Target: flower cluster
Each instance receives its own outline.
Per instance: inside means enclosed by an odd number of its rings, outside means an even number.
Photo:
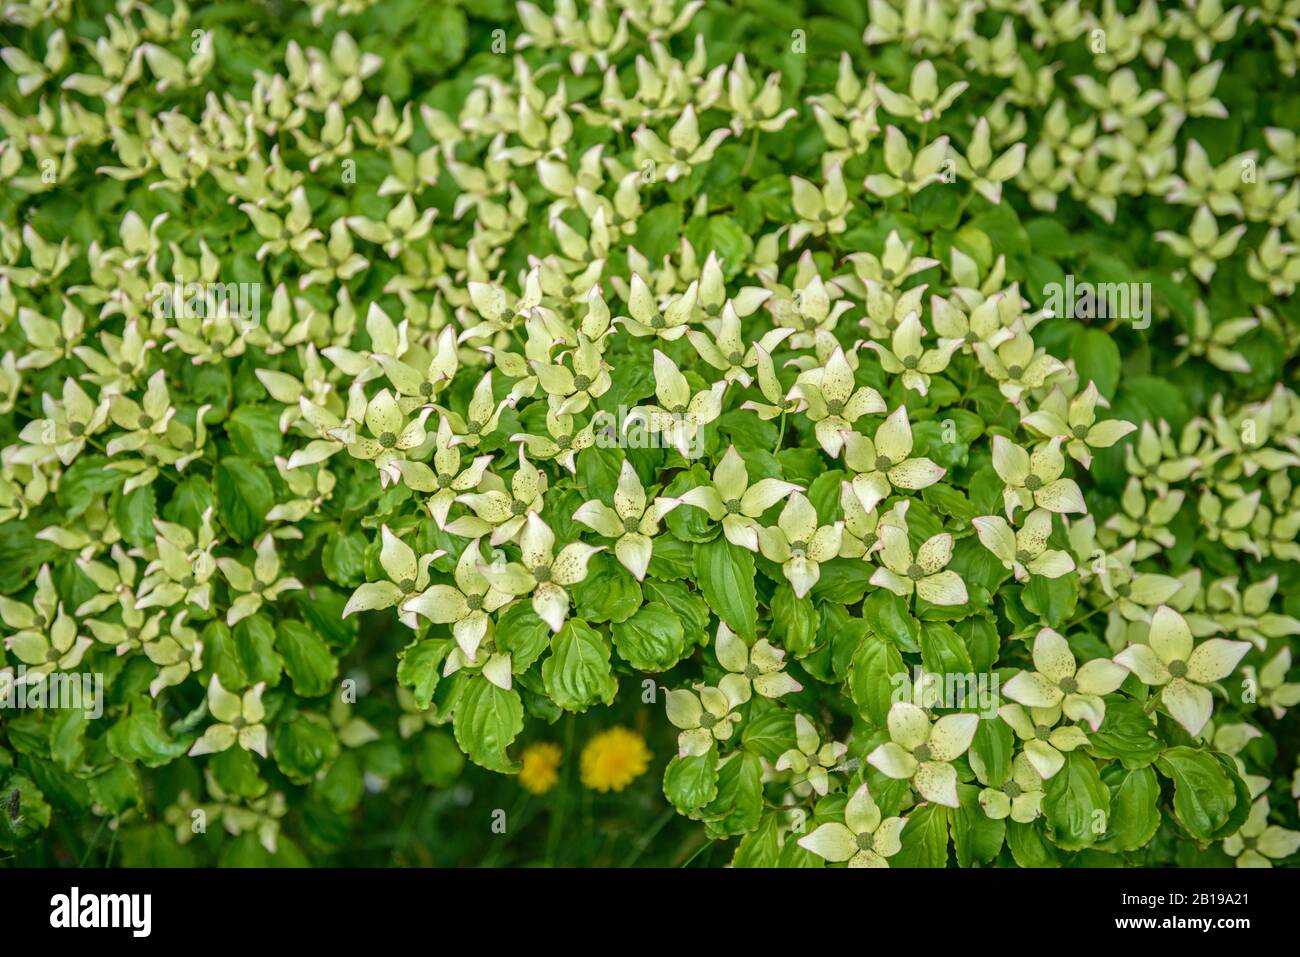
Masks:
[[[592,738],[579,763],[587,788],[623,792],[662,754],[662,795],[745,865],[1049,865],[1091,850],[1125,863],[1261,865],[1295,856],[1297,808],[1275,747],[1300,688],[1289,672],[1300,621],[1300,398],[1291,387],[1300,339],[1300,148],[1271,82],[1294,74],[1300,42],[1295,11],[1139,4],[1131,13],[1025,3],[869,2],[853,39],[816,16],[793,34],[709,1],[558,0],[469,19],[458,5],[438,5],[416,51],[399,34],[431,14],[406,0],[314,0],[296,7],[288,44],[237,35],[176,0],[93,5],[93,18],[59,4],[6,0],[0,138],[0,690],[21,694],[74,673],[105,678],[102,722],[50,708],[22,714],[0,729],[0,788],[30,808],[21,827],[0,812],[0,849],[32,838],[60,813],[112,820],[141,861],[171,824],[176,853],[195,855],[193,815],[223,821],[222,861],[303,860],[341,841],[365,794],[452,785],[470,762],[542,795],[557,785],[562,751],[532,732],[567,713],[640,708],[665,749],[619,726]],[[1271,127],[1245,131],[1232,110],[1246,109]],[[167,767],[168,787],[141,786]]]

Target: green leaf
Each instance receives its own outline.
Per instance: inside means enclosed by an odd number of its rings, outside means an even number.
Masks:
[[[715,540],[697,545],[695,551],[695,568],[697,580],[705,599],[712,611],[742,637],[753,640],[757,637],[757,598],[754,585],[754,558],[751,552],[730,542],[723,536]]]
[[[1125,771],[1115,783],[1107,782],[1111,792],[1111,816],[1106,836],[1096,844],[1098,849],[1113,852],[1132,851],[1144,846],[1152,839],[1160,825],[1160,786],[1155,773],[1149,766]]]
[[[1090,381],[1095,383],[1099,392],[1108,399],[1114,398],[1116,388],[1119,382],[1122,362],[1119,348],[1107,332],[1098,328],[1086,328],[1075,337],[1072,352],[1078,372],[1080,387],[1086,386]]]
[[[547,692],[557,705],[566,710],[580,712],[597,703],[610,704],[617,691],[617,683],[610,668],[610,650],[605,638],[584,622],[570,618],[551,641],[551,655],[542,662],[542,674]]]
[[[663,784],[664,794],[680,814],[687,815],[714,800],[718,792],[717,751],[715,746],[702,755],[684,757],[674,756],[665,769]]]
[[[104,455],[81,455],[64,473],[57,488],[56,499],[62,510],[62,520],[69,521],[78,517],[100,496],[105,495],[117,489],[125,482],[126,472],[108,468],[108,460]]]
[[[1103,758],[1118,758],[1128,769],[1149,765],[1161,752],[1163,744],[1156,735],[1156,724],[1152,717],[1145,712],[1141,703],[1130,699],[1116,699],[1112,697],[1106,704],[1106,712],[1103,722],[1097,731],[1090,734],[1092,749],[1097,756]]]
[[[450,639],[427,639],[414,642],[399,653],[397,675],[398,683],[411,690],[415,697],[417,706],[423,709],[428,707],[439,681],[442,663],[455,645]]]
[[[1056,867],[1060,865],[1059,855],[1056,850],[1043,834],[1041,821],[1031,824],[1025,824],[1006,820],[1006,842],[1018,866],[1025,868],[1041,868]]]
[[[475,677],[468,682],[456,706],[453,719],[453,729],[456,741],[464,752],[476,763],[490,770],[513,773],[519,767],[507,757],[506,750],[523,728],[523,708],[518,692],[513,689],[504,690],[480,677]]]
[[[265,527],[264,516],[276,505],[271,483],[261,468],[251,461],[236,457],[227,457],[218,464],[215,471],[215,482],[218,514],[223,524],[235,540],[245,544],[252,541]]]
[[[1062,629],[1074,613],[1078,598],[1078,576],[1075,571],[1056,579],[1050,579],[1040,576],[1034,576],[1028,585],[1024,587],[1021,594],[1026,608],[1039,616],[1053,629]]]
[[[1082,749],[1067,753],[1065,766],[1046,783],[1043,808],[1053,842],[1063,850],[1079,850],[1092,845],[1104,835],[1108,826],[1110,811],[1110,793],[1103,783],[1093,760]]]
[[[338,662],[330,652],[328,645],[307,624],[294,620],[281,620],[276,627],[276,646],[283,657],[284,670],[289,674],[295,694],[305,697],[318,697],[329,692],[338,675]]]
[[[901,651],[915,653],[920,652],[920,624],[911,615],[908,610],[907,600],[893,594],[885,589],[875,589],[863,604],[862,615],[872,632],[891,643]]]
[[[609,554],[600,553],[590,558],[587,578],[571,588],[576,616],[592,622],[623,622],[630,618],[642,604],[642,589],[634,576]]]
[[[116,722],[108,731],[105,738],[109,751],[120,760],[141,763],[148,767],[157,768],[184,754],[189,748],[189,742],[182,740],[173,740],[163,728],[159,714],[154,708],[154,703],[146,694],[132,699],[127,715]]]
[[[274,738],[273,756],[278,768],[291,781],[299,785],[309,783],[338,755],[340,746],[332,726],[324,717],[307,713],[301,713],[292,719],[278,724]]]
[[[322,568],[330,580],[341,586],[350,588],[361,584],[365,579],[365,555],[369,543],[364,533],[357,529],[351,529],[347,531],[337,531],[327,537],[322,554]]]
[[[947,864],[948,827],[949,809],[937,804],[929,803],[920,806],[907,814],[908,819],[901,836],[902,849],[888,861],[891,867],[914,868],[941,868]]]
[[[154,522],[156,515],[155,497],[153,487],[149,485],[137,487],[128,495],[115,494],[113,498],[113,513],[114,521],[126,542],[135,547],[145,547],[153,544],[155,533]]]
[[[794,713],[784,708],[775,706],[756,715],[752,715],[745,725],[742,734],[742,745],[747,751],[751,751],[770,762],[775,762],[783,753],[796,747],[796,737]]]
[[[497,620],[495,633],[499,649],[511,655],[512,671],[517,674],[524,672],[545,652],[550,643],[552,634],[548,625],[536,614],[529,602],[518,602],[501,612]]]
[[[235,628],[235,643],[242,669],[250,684],[265,682],[271,687],[278,685],[283,671],[283,659],[275,649],[276,639],[275,627],[267,616],[261,613],[239,621]]]
[[[762,775],[764,771],[758,755],[743,751],[734,753],[719,765],[717,791],[713,800],[698,813],[707,823],[706,831],[711,837],[720,838],[747,833],[758,826],[763,807]]]
[[[1006,826],[1004,821],[991,819],[984,812],[979,803],[980,788],[970,785],[958,784],[960,807],[948,811],[953,844],[959,866],[968,867],[991,861],[998,855],[1004,842]]]
[[[737,846],[731,865],[736,868],[772,868],[778,866],[781,850],[779,816],[778,812],[768,812],[762,819],[758,826],[743,837]]]
[[[771,613],[772,623],[769,638],[795,656],[801,658],[811,653],[816,645],[821,616],[811,597],[797,598],[789,585],[778,585],[771,601]]]
[[[894,701],[901,700],[900,696],[911,676],[901,655],[895,646],[877,634],[869,633],[859,642],[849,670],[849,692],[854,702],[876,726],[883,727],[889,710]]]
[[[621,657],[639,671],[654,673],[666,671],[683,658],[689,647],[681,622],[669,607],[655,604],[644,606],[627,620],[613,625],[610,630],[614,645]]]
[[[224,424],[227,433],[238,455],[270,465],[276,456],[282,453],[283,442],[279,424],[279,409],[268,405],[243,405],[233,411]]]
[[[1184,746],[1166,749],[1154,763],[1160,773],[1174,782],[1174,811],[1178,820],[1194,838],[1207,841],[1226,823],[1237,801],[1235,788],[1224,769],[1212,754]]]

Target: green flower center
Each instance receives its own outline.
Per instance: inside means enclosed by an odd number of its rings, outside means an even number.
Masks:
[[[1034,729],[1035,737],[1040,740],[1047,740],[1051,733],[1051,728],[1044,724],[1037,724]]]
[[[878,539],[878,535],[874,532],[867,532],[862,537],[862,541],[865,547],[869,549],[877,543]]]
[[[571,445],[573,437],[570,435],[562,435],[555,438],[555,440],[560,449],[568,449]]]
[[[877,471],[885,472],[893,468],[894,464],[890,457],[884,455],[880,455],[875,458],[874,466]]]
[[[1068,677],[1061,679],[1058,683],[1058,688],[1066,694],[1075,694],[1079,688],[1077,680],[1072,677]]]
[[[571,284],[565,284],[561,290],[561,295],[566,298],[573,297],[575,290]]]
[[[637,518],[625,518],[623,521],[623,528],[625,533],[634,533],[638,530],[639,522]]]
[[[513,500],[510,505],[510,511],[513,516],[521,516],[527,511],[527,503],[517,500]]]
[[[391,432],[383,432],[378,439],[379,443],[382,447],[387,449],[395,446],[397,439],[396,433]]]
[[[711,730],[719,721],[718,717],[705,710],[701,715],[700,720],[700,726],[707,730]]]
[[[932,756],[931,751],[927,744],[924,743],[914,748],[912,754],[915,760],[919,762],[926,762],[931,760]]]
[[[833,217],[829,210],[822,210],[818,216],[819,221],[823,223],[829,222]]]
[[[412,578],[407,578],[402,580],[398,583],[398,587],[405,593],[410,593],[416,588],[416,579]]]
[[[426,397],[431,396],[434,390],[434,387],[432,383],[427,381],[421,383],[418,390],[420,395]]]
[[[672,150],[672,155],[675,160],[681,161],[686,159],[689,154],[685,148],[679,147]]]
[[[472,611],[476,611],[482,608],[484,600],[484,596],[480,595],[466,595],[465,599],[467,607]]]
[[[1131,583],[1125,582],[1116,586],[1116,592],[1119,597],[1124,598],[1129,597],[1131,590]]]
[[[539,565],[534,568],[532,573],[535,580],[540,583],[546,583],[551,581],[552,575],[550,567],[545,565]]]
[[[129,374],[133,371],[133,367],[131,363],[123,361],[118,364],[118,371],[123,374]]]
[[[915,370],[919,363],[919,357],[915,356],[907,356],[902,359],[902,363],[905,369],[911,370]]]
[[[1019,365],[1012,365],[1007,368],[1008,376],[1012,379],[1018,379],[1023,375],[1024,369]]]
[[[1032,561],[1034,556],[1024,550],[1018,550],[1015,555],[1015,560],[1022,565]]]
[[[979,336],[973,331],[968,331],[964,338],[964,342],[968,345],[972,345],[981,341]]]
[[[574,387],[576,391],[585,391],[591,384],[591,378],[585,375],[578,375],[574,377]]]
[[[725,501],[724,506],[728,514],[736,514],[740,512],[741,508],[741,500],[736,498]]]
[[[873,836],[871,833],[864,832],[856,834],[856,840],[857,846],[860,851],[871,850],[873,845]]]
[[[1175,678],[1182,678],[1186,676],[1188,669],[1186,662],[1181,660],[1176,660],[1169,663],[1167,668],[1171,676]]]
[[[471,419],[466,424],[466,431],[470,434],[477,434],[484,428],[484,423],[476,419]]]
[[[925,576],[925,571],[919,564],[913,563],[908,568],[906,572],[907,577],[914,581],[918,581]]]
[[[1023,789],[1013,781],[1009,781],[1003,786],[1003,791],[1009,799],[1014,800],[1023,794]]]
[[[804,557],[807,547],[807,543],[803,541],[795,541],[790,543],[789,547],[793,556],[798,557]]]
[[[1072,432],[1075,438],[1080,439],[1085,439],[1088,435],[1090,430],[1088,426],[1082,425],[1073,426]]]
[[[721,312],[721,305],[717,303],[709,303],[704,308],[705,313],[711,317],[715,317]]]
[[[651,319],[650,324],[651,328],[658,330],[665,328],[665,321],[663,317],[658,314]]]
[[[146,414],[142,414],[139,419],[139,424],[141,428],[147,429],[152,427],[154,423],[154,419],[150,416]]]
[[[71,422],[69,425],[69,431],[74,436],[79,436],[83,435],[86,429],[86,425],[79,422]]]
[[[1024,487],[1031,492],[1040,489],[1043,484],[1042,478],[1032,474],[1027,476],[1024,483]]]
[[[46,653],[45,660],[48,663],[58,662],[61,653],[55,648],[51,647]]]
[[[832,415],[838,416],[843,412],[844,406],[844,401],[836,399],[827,402],[827,410]]]
[[[439,488],[444,489],[450,487],[454,480],[454,476],[445,472],[441,472],[437,474],[437,481]]]
[[[752,681],[759,677],[761,673],[757,667],[751,663],[744,668],[742,674],[748,680]]]
[[[742,364],[744,357],[742,353],[738,351],[736,351],[729,354],[727,358],[728,363],[734,366]]]
[[[192,575],[187,575],[182,579],[180,583],[182,587],[188,590],[194,586],[195,580]]]

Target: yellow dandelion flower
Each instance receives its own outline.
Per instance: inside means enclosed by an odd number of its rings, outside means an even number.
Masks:
[[[621,791],[647,770],[651,756],[641,736],[623,727],[613,727],[593,737],[584,748],[581,757],[581,781],[587,788],[602,792]]]
[[[534,795],[546,794],[558,781],[558,770],[562,757],[561,748],[553,742],[536,742],[526,748],[521,755],[522,767],[518,775],[519,785]]]

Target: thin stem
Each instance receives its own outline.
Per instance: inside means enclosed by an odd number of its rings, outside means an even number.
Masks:
[[[621,866],[625,868],[630,868],[637,862],[653,840],[675,815],[675,809],[669,805],[641,839],[633,852],[628,857]]]
[[[545,864],[549,867],[554,865],[563,823],[567,814],[569,800],[570,787],[572,780],[574,724],[574,717],[572,713],[566,716],[565,741],[563,752],[565,765],[564,780],[556,809],[552,813],[547,842]]]
[[[756,155],[756,153],[760,131],[758,127],[755,127],[752,132],[750,144],[746,159],[742,168],[741,173],[742,178],[748,175]]]

